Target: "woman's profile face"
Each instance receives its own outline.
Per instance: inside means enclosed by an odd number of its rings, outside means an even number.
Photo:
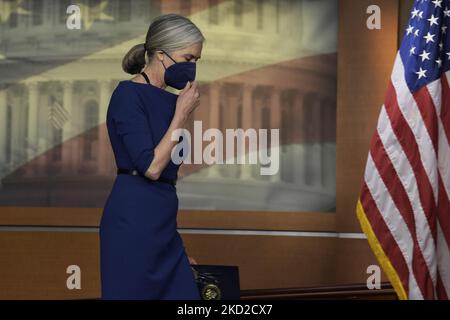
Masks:
[[[163,62],[166,68],[175,63],[173,59],[177,62],[197,62],[201,58],[201,54],[203,43],[201,42],[199,43],[195,43],[188,47],[170,52],[166,52],[173,58],[171,59],[162,51],[163,50],[158,51],[158,59]]]

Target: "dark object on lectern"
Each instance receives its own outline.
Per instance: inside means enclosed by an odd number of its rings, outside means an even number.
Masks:
[[[200,293],[201,298],[204,300],[236,300],[240,298],[240,293],[239,272],[237,266],[202,265],[191,265]]]

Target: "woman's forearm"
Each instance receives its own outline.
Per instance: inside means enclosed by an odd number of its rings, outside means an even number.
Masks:
[[[154,150],[154,157],[150,165],[145,174],[145,176],[152,180],[157,180],[160,176],[162,172],[167,165],[171,158],[172,148],[179,142],[171,140],[172,134],[175,130],[183,128],[186,119],[177,116],[173,118],[173,119],[167,131],[159,143]]]
[[[183,129],[188,117],[199,104],[198,82],[194,81],[193,83],[188,82],[185,87],[178,96],[175,113],[171,123],[167,131],[164,135],[159,144],[154,148],[154,157],[145,174],[146,177],[153,180],[157,180],[168,163],[170,161],[173,148],[178,144],[178,141],[172,141],[172,135],[176,129]]]

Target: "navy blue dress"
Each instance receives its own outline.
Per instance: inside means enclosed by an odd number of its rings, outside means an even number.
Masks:
[[[120,174],[116,178],[103,210],[100,227],[100,256],[102,299],[200,299],[199,294],[182,240],[178,232],[176,219],[178,207],[178,200],[175,186],[162,182],[152,181],[144,177]],[[174,114],[178,95],[174,94],[152,85],[139,83],[129,80],[119,82],[112,95],[107,113],[107,127],[117,166],[120,168],[135,169],[142,173],[146,171],[154,156],[154,149],[160,141],[167,130]],[[176,178],[179,166],[170,161],[160,176],[172,179]]]

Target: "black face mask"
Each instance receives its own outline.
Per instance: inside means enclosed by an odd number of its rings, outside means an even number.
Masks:
[[[165,69],[164,80],[166,84],[174,88],[179,89],[183,89],[186,85],[189,80],[191,82],[195,80],[196,72],[196,63],[190,62],[177,62],[166,52],[163,49],[162,51],[175,63],[170,66],[167,69],[162,61],[161,62]]]

